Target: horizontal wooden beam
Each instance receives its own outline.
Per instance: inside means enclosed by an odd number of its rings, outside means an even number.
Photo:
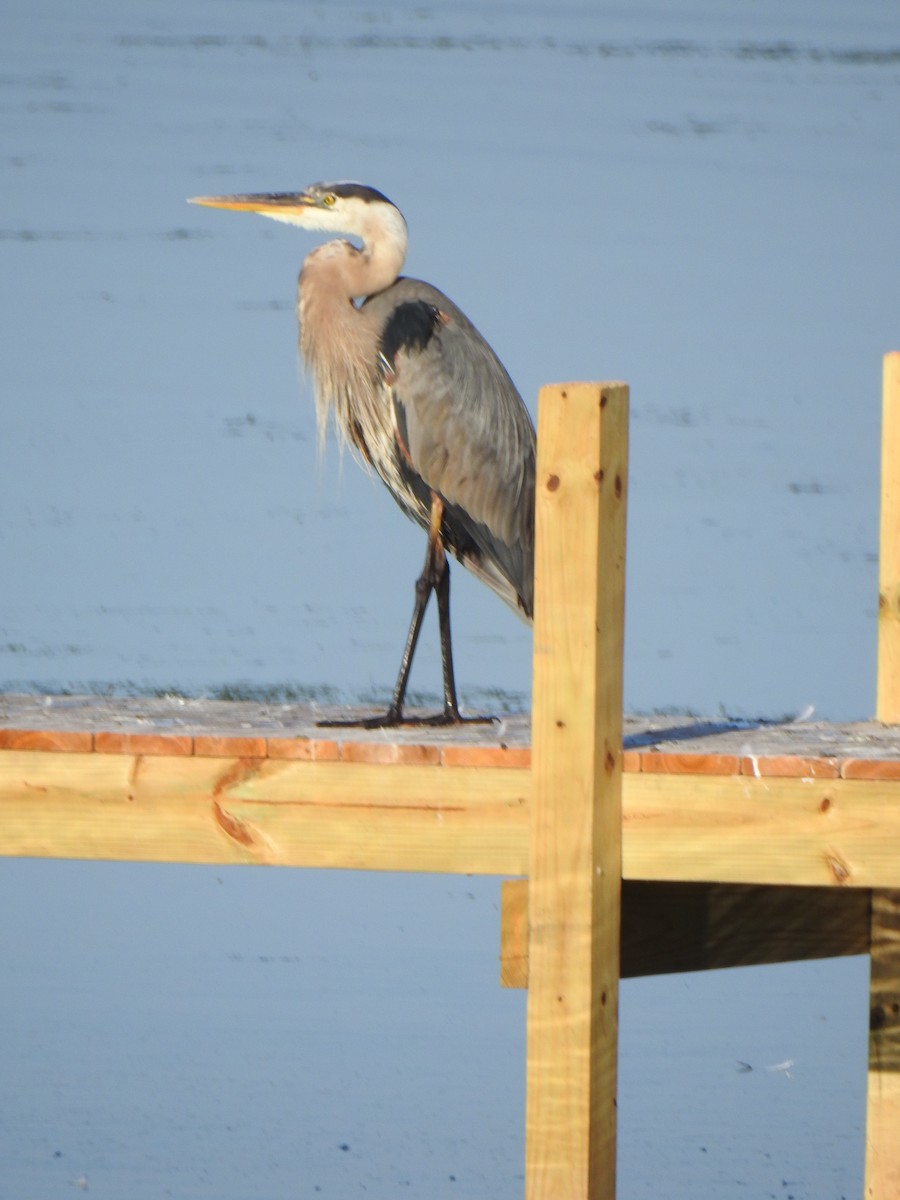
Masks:
[[[824,958],[869,953],[871,893],[866,889],[839,890],[833,887],[804,887],[628,881],[623,882],[620,971],[623,978]],[[528,982],[528,881],[508,880],[502,885],[500,977],[501,986],[523,988]]]
[[[307,762],[300,760],[178,757],[6,750],[0,753],[0,855],[314,866],[526,876],[532,775],[529,769]],[[881,780],[627,774],[623,778],[623,873],[626,878],[676,882],[709,882],[881,888],[900,887],[900,788],[897,781]]]
[[[271,865],[490,874],[521,874],[527,871],[530,775],[523,769],[454,768],[243,759],[24,752],[0,753],[0,853],[5,855],[210,863],[254,863]]]
[[[853,887],[896,887],[900,882],[900,786],[894,781],[736,776],[672,776],[641,773],[624,776],[623,876],[632,879]]]

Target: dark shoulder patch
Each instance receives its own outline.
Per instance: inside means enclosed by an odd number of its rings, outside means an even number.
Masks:
[[[436,307],[423,301],[405,301],[395,307],[388,318],[380,339],[380,351],[389,364],[393,364],[398,350],[423,350],[428,344],[441,321],[441,315]]]

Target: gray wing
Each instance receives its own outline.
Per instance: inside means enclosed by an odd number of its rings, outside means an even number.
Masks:
[[[504,367],[475,327],[445,295],[422,281],[403,279],[365,302],[366,314],[378,321],[385,388],[389,390],[397,441],[395,459],[382,474],[401,506],[420,523],[426,524],[433,492],[445,503],[442,533],[447,549],[526,619],[531,618],[533,601],[535,433],[528,411]]]

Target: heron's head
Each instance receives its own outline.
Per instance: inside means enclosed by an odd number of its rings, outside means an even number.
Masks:
[[[398,208],[380,192],[371,187],[354,182],[315,183],[299,192],[269,193],[195,197],[189,201],[198,205],[258,213],[279,221],[308,229],[347,234],[358,238],[369,247],[387,241],[404,255],[408,237],[406,223]]]

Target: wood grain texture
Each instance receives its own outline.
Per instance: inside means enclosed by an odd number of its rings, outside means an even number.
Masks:
[[[93,750],[99,753],[110,754],[188,756],[194,753],[194,739],[189,735],[178,736],[169,734],[162,735],[151,733],[124,733],[99,731],[93,735]]]
[[[438,746],[444,766],[529,766],[531,734],[529,713],[504,714],[496,723],[463,727],[403,727],[376,735],[362,728],[335,729],[326,737],[318,722],[326,713],[311,701],[286,704],[257,701],[226,701],[168,696],[138,697],[61,696],[0,693],[0,748],[91,752],[106,734],[158,737],[160,751],[171,741],[171,753],[181,753],[199,737],[216,738],[206,746],[218,748],[223,757],[235,757],[234,736],[262,738],[266,750],[257,744],[256,755],[334,761],[346,756],[344,747],[376,741],[407,748]],[[846,761],[900,764],[900,731],[875,720],[847,723],[795,721],[785,723],[678,715],[624,715],[624,770],[640,771],[642,759],[658,754],[697,755],[720,774],[728,756],[740,757],[742,774],[835,774]],[[340,708],[333,716],[364,718],[369,710]],[[124,739],[116,744],[120,752],[130,752]],[[145,752],[137,742],[135,752]]]
[[[527,869],[530,776],[528,771],[361,764],[284,760],[9,752],[0,755],[0,853],[6,855],[158,861],[233,863],[522,875]]]
[[[840,774],[842,778],[850,779],[889,780],[900,781],[900,761],[892,760],[868,759],[846,759],[841,763]]]
[[[527,988],[528,976],[528,884],[526,879],[502,880],[501,887],[500,967],[500,986],[507,988]]]
[[[884,357],[883,377],[881,491],[877,684],[876,717],[884,723],[900,724],[900,352],[891,352]]]
[[[623,881],[620,966],[621,978],[816,959],[868,953],[871,892],[865,889],[805,888],[754,885],[662,883]],[[528,986],[528,880],[505,880],[502,887],[501,924],[501,986],[521,989]]]
[[[726,775],[735,775],[740,772],[741,760],[735,755],[662,752],[642,753],[641,760],[641,771],[650,774]]]
[[[0,730],[0,751],[11,750],[53,751],[69,753],[91,753],[94,747],[94,736],[90,731],[64,730],[42,730],[7,728]]]
[[[858,887],[894,887],[900,880],[900,788],[891,780],[856,780],[783,777],[656,775],[643,773],[623,776],[623,875],[632,879]]]
[[[209,823],[211,801],[222,798],[244,807],[262,827],[278,827],[278,846],[271,859],[289,865],[369,866],[373,869],[402,869],[405,854],[411,869],[527,875],[532,779],[530,770],[313,761],[300,759],[234,759],[6,750],[0,753],[0,854],[87,858],[95,848],[106,858],[207,862],[257,861],[248,849],[230,845]],[[900,791],[896,780],[633,774],[623,775],[623,873],[626,878],[665,881],[892,888],[900,885]],[[457,829],[458,843],[442,827]]]
[[[836,778],[840,775],[840,760],[833,758],[786,755],[746,755],[741,759],[740,774],[758,777],[791,777]]]
[[[532,762],[533,782],[529,902],[529,986],[527,1019],[526,1200],[611,1200],[615,1193],[619,938],[619,899],[621,880],[622,680],[628,392],[623,384],[581,384],[542,388],[539,404],[537,487]]]

